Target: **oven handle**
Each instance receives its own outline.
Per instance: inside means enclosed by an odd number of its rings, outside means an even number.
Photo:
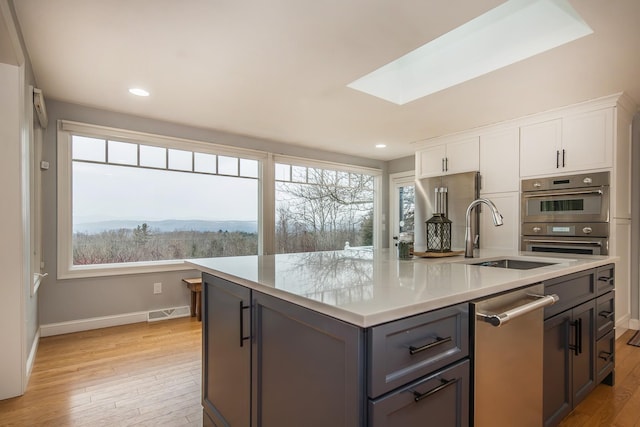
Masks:
[[[522,239],[526,242],[537,243],[543,243],[566,244],[572,244],[587,245],[602,246],[602,242],[592,241],[581,241],[559,240],[548,240],[534,239],[536,240],[528,239]]]
[[[550,197],[570,195],[582,195],[597,194],[602,195],[603,191],[600,189],[596,190],[590,190],[574,191],[558,192],[536,193],[523,193],[523,198],[531,198]]]

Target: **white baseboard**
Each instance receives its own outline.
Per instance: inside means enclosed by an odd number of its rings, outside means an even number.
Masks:
[[[41,325],[40,330],[41,337],[45,337],[89,330],[134,323],[147,322],[148,311],[124,314],[76,320],[72,321]]]
[[[638,319],[630,319],[629,322],[629,328],[632,329],[636,330],[640,330],[640,320]]]
[[[26,374],[27,382],[31,374],[37,352],[38,347],[41,334],[40,328],[39,328],[34,338],[28,357],[26,363]]]

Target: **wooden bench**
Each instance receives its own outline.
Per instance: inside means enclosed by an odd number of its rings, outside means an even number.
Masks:
[[[191,292],[191,303],[190,307],[191,317],[196,317],[198,321],[201,321],[201,315],[202,307],[201,302],[202,280],[201,278],[189,278],[181,280],[184,281]]]

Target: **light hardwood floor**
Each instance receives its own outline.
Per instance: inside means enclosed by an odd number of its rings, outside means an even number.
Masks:
[[[149,323],[140,323],[58,336],[42,338],[26,393],[21,397],[0,401],[0,426],[6,426],[173,426],[202,426],[201,387],[201,323],[190,317]]]
[[[0,401],[0,426],[202,426],[201,387],[201,323],[191,317],[151,323],[141,323],[45,338],[41,340],[34,368],[26,394],[21,397]],[[616,341],[616,387],[600,385],[562,422],[561,427],[596,426],[640,427],[640,348],[625,344],[635,331],[628,331]]]

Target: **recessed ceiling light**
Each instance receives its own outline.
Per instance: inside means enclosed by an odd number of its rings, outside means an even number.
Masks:
[[[587,35],[593,32],[566,0],[509,0],[501,5],[384,66],[347,85],[352,88],[400,105],[453,86],[559,46]]]
[[[378,148],[386,148],[386,144],[376,144],[375,147]]]
[[[137,96],[146,97],[150,95],[151,94],[147,91],[143,89],[139,88],[130,88],[129,91],[132,94]]]

